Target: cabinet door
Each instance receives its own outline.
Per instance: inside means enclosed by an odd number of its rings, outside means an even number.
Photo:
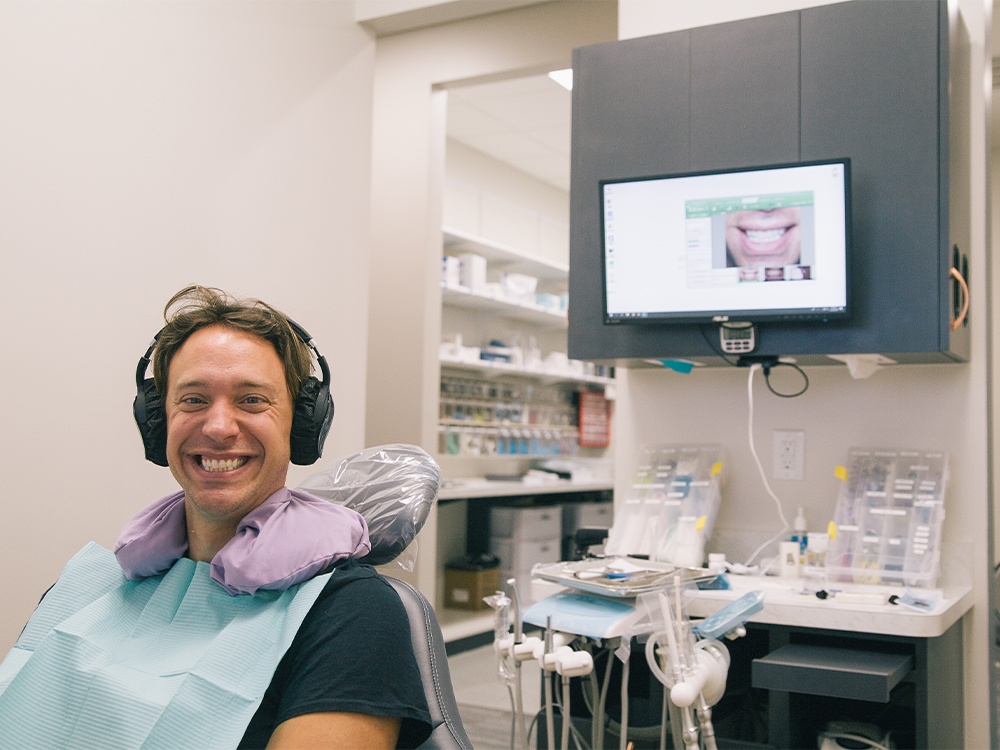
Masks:
[[[627,356],[642,346],[643,335],[648,339],[651,331],[622,327],[610,332],[603,324],[600,180],[688,171],[690,167],[690,32],[682,32],[590,46],[574,51],[573,119],[571,161],[571,259],[569,275],[572,303],[569,318],[569,349],[586,358]]]
[[[799,107],[799,13],[791,12],[693,29],[691,33],[691,170],[709,170],[799,161],[798,111]]]
[[[940,287],[948,245],[946,200],[939,202],[943,175],[947,175],[947,136],[941,138],[939,110],[947,111],[947,101],[940,101],[939,68],[947,81],[947,66],[939,66],[939,35],[948,33],[938,2],[846,3],[801,11],[801,139],[803,160],[850,156],[852,160],[852,321],[840,327],[832,326],[823,333],[824,343],[831,351],[884,352],[929,352],[947,348],[947,339],[941,341],[942,321],[947,321],[947,299]],[[784,340],[797,343],[804,334],[788,332]]]

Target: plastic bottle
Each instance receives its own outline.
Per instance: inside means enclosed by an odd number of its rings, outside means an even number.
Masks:
[[[800,558],[804,557],[807,543],[807,522],[801,504],[798,508],[798,512],[793,524],[793,533],[790,538],[790,541],[798,542],[800,546]]]

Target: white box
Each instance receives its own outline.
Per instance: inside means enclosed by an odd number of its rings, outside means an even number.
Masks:
[[[528,541],[518,544],[508,538],[491,537],[490,542],[490,552],[500,558],[501,570],[518,573],[523,572],[529,572],[535,564],[558,562],[561,555],[560,540],[556,539],[539,541]]]
[[[486,285],[487,263],[486,259],[482,256],[472,253],[464,253],[459,256],[460,262],[460,282],[462,286],[466,286],[474,291],[482,291]]]
[[[521,507],[491,507],[490,526],[490,537],[511,538],[518,542],[529,541],[559,540],[561,538],[562,514],[559,506]]]
[[[453,256],[443,256],[442,281],[445,286],[449,288],[458,287],[461,283],[460,271],[461,265],[460,258]]]
[[[583,503],[569,503],[562,506],[563,536],[572,536],[578,528],[587,527],[612,528],[614,515],[613,502]]]
[[[551,563],[558,562],[561,556],[561,549],[560,540],[528,541],[517,544],[511,539],[492,537],[490,541],[490,552],[500,558],[501,580],[506,580],[511,577],[517,578],[520,584],[521,579],[527,580],[534,565],[541,563]]]

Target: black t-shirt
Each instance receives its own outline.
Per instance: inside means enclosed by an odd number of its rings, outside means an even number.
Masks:
[[[430,718],[417,665],[412,650],[407,614],[395,590],[371,567],[347,559],[338,564],[301,626],[278,666],[261,704],[251,721],[238,747],[242,749],[265,748],[277,725],[295,716],[319,712],[350,712],[378,716],[403,718],[397,748],[416,748],[431,733]]]

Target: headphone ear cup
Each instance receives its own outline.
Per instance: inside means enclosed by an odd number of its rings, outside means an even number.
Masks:
[[[166,444],[167,440],[166,419],[160,396],[152,378],[144,379],[141,393],[137,394],[133,404],[133,413],[143,442],[146,459],[160,466],[167,466]]]
[[[305,381],[296,400],[290,440],[290,461],[297,465],[310,465],[321,457],[324,445],[334,414],[334,404],[328,388],[316,378],[311,376]]]

